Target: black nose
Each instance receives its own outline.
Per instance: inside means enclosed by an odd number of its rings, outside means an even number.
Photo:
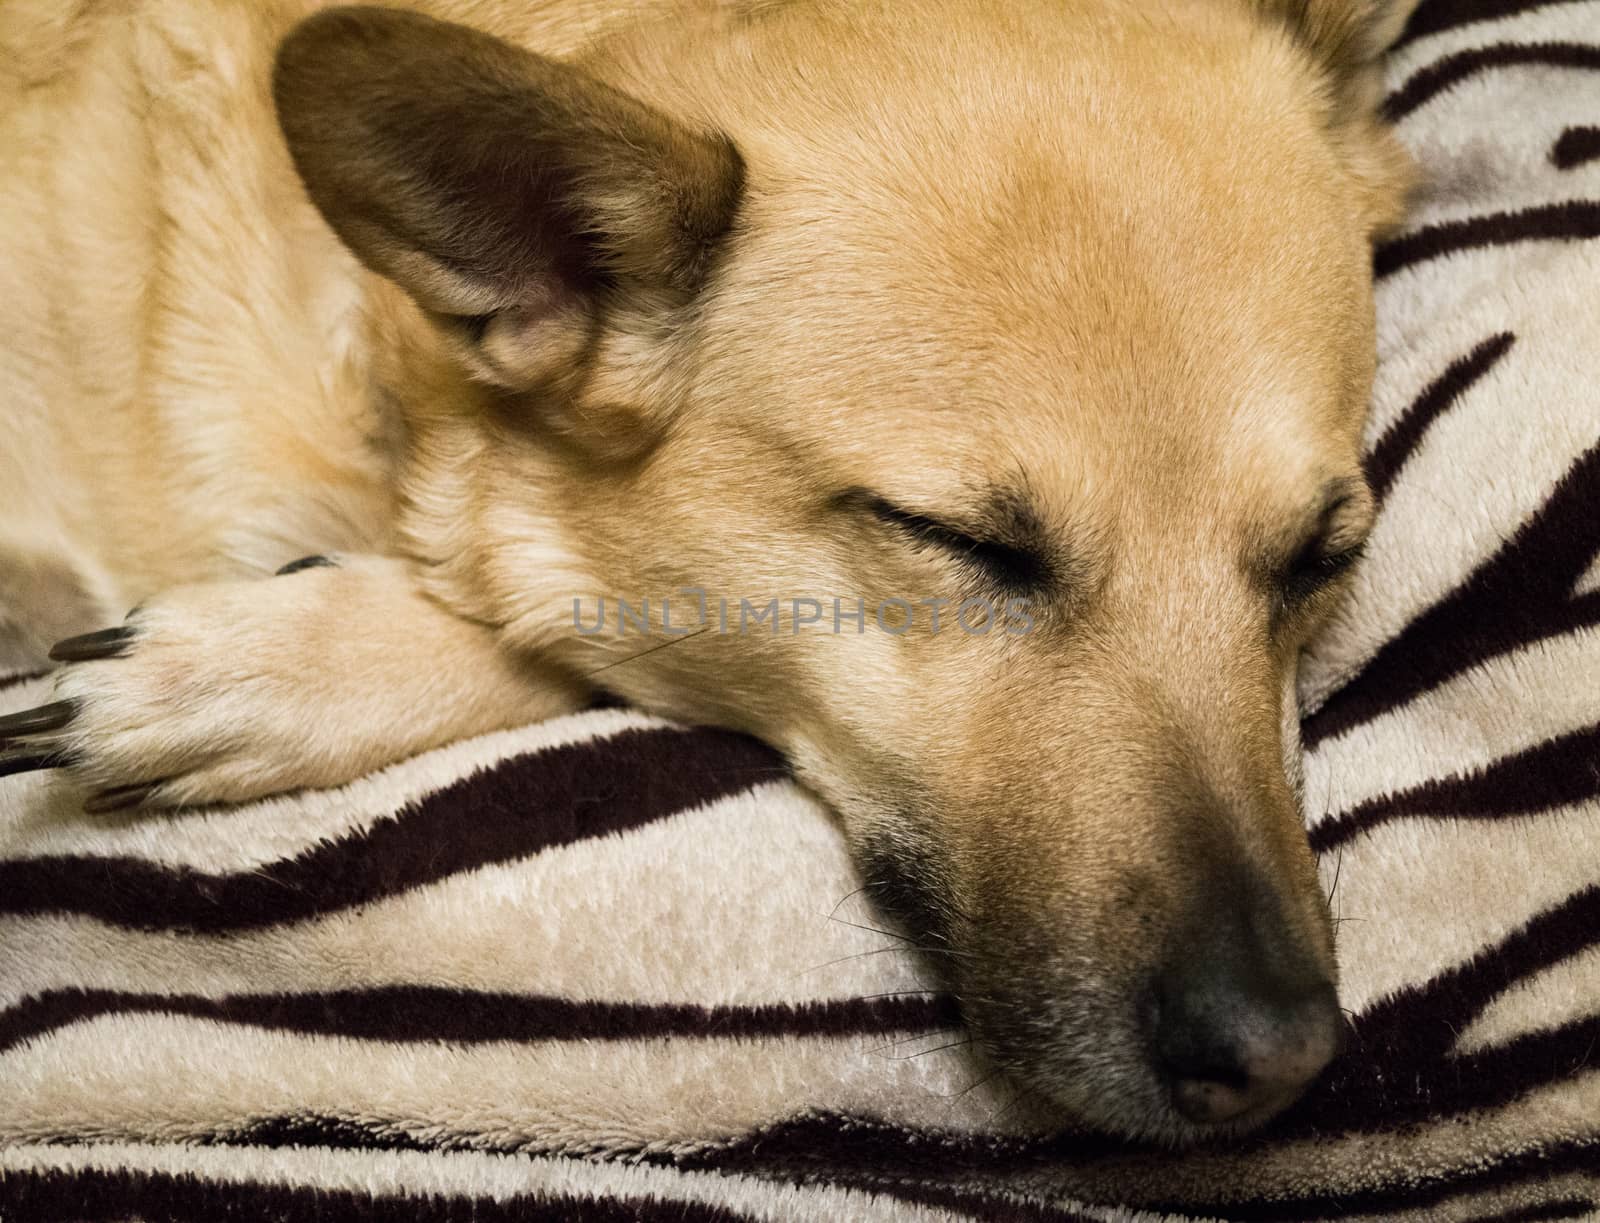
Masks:
[[[1183,1116],[1202,1125],[1264,1118],[1298,1098],[1337,1052],[1344,1032],[1335,987],[1310,957],[1294,950],[1287,932],[1266,930],[1264,923],[1213,917],[1203,932],[1178,951],[1157,978],[1152,1011],[1154,1052],[1159,1068],[1170,1083],[1174,1105]]]

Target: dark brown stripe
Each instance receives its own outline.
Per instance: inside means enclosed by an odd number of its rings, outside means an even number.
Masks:
[[[28,998],[0,1013],[0,1052],[66,1026],[107,1015],[164,1014],[301,1034],[369,1040],[461,1043],[690,1038],[725,1039],[837,1037],[952,1028],[959,1022],[954,1000],[943,996],[923,995],[747,1005],[654,1004],[473,991],[429,986],[391,986],[368,989],[313,993],[227,995],[216,998],[94,990],[56,990]]]
[[[609,738],[517,757],[449,785],[363,832],[313,847],[298,856],[234,874],[215,874],[128,858],[58,856],[0,862],[0,914],[27,916],[61,913],[89,917],[124,928],[212,933],[256,929],[315,917],[383,899],[482,866],[524,858],[549,849],[638,827],[689,808],[787,775],[777,755],[751,739],[722,730],[632,730]]]
[[[1456,359],[1431,383],[1427,386],[1376,442],[1365,462],[1366,474],[1374,495],[1380,502],[1387,494],[1400,470],[1433,422],[1488,373],[1512,347],[1515,338],[1510,332],[1503,332],[1482,341],[1468,353]]]
[[[1600,1045],[1600,1016],[1591,1015],[1469,1054],[1454,1056],[1431,1047],[1424,1052],[1431,1060],[1406,1062],[1401,1055],[1405,1047],[1443,1043],[1397,1036],[1381,1054],[1369,1050],[1365,1063],[1336,1068],[1330,1078],[1330,1095],[1283,1122],[1270,1136],[1328,1137],[1337,1132],[1392,1131],[1406,1125],[1420,1126],[1448,1117],[1501,1108],[1532,1091],[1581,1075],[1592,1066],[1590,1056]],[[1449,1023],[1447,1017],[1435,1015],[1423,1021],[1430,1032]],[[1358,1107],[1376,1111],[1374,1116],[1351,1119]],[[1356,1028],[1370,1042],[1374,1024]],[[1379,1063],[1388,1069],[1379,1077],[1371,1068]],[[1518,980],[1532,974],[1518,973]]]
[[[968,1187],[951,1187],[909,1184],[897,1178],[879,1176],[871,1181],[845,1187],[912,1204],[969,1216],[984,1223],[1104,1223],[1099,1219],[1063,1207],[1003,1196],[1007,1186],[996,1186],[994,1192],[985,1192]]]
[[[1074,1136],[1040,1140],[997,1139],[950,1131],[902,1127],[868,1117],[815,1113],[764,1128],[727,1147],[672,1159],[673,1166],[778,1180],[828,1183],[917,1201],[919,1193],[943,1192],[943,1204],[988,1218],[982,1186],[1053,1184],[1061,1196],[1085,1196],[1073,1183],[1069,1169],[1085,1160],[1081,1140]],[[1183,1218],[1220,1218],[1241,1223],[1297,1223],[1426,1209],[1515,1186],[1533,1184],[1570,1172],[1600,1171],[1600,1142],[1571,1142],[1501,1157],[1473,1152],[1470,1165],[1424,1178],[1405,1168],[1391,1168],[1388,1183],[1340,1186],[1290,1197],[1208,1200],[1170,1198],[1151,1202],[1151,1192],[1172,1178],[1175,1156],[1169,1151],[1145,1153],[1126,1148],[1114,1153],[1131,1196],[1115,1201],[1091,1194],[1090,1205],[1141,1209]],[[1270,1143],[1254,1138],[1241,1145],[1242,1152],[1265,1151]],[[1354,1171],[1357,1176],[1382,1177],[1383,1169],[1365,1164]],[[1251,1185],[1239,1182],[1237,1193],[1248,1194]],[[1091,1140],[1090,1158],[1102,1155]]]
[[[371,1195],[352,1191],[272,1183],[205,1180],[195,1175],[126,1170],[110,1171],[0,1171],[0,1218],[29,1223],[79,1223],[136,1219],[174,1223],[220,1223],[270,1219],[277,1223],[640,1223],[746,1223],[753,1217],[719,1206],[649,1197],[591,1197],[563,1194],[521,1194],[507,1199],[465,1194]]]
[[[323,1116],[298,1116],[267,1119],[235,1130],[219,1132],[200,1140],[203,1145],[286,1147],[326,1147],[335,1149],[427,1152],[465,1150],[496,1150],[474,1135],[431,1134],[427,1142],[395,1126]],[[999,1223],[1096,1223],[1093,1219],[1076,1212],[1031,1201],[1021,1201],[976,1187],[953,1188],[908,1182],[899,1178],[881,1177],[869,1185],[850,1176],[831,1176],[828,1164],[822,1164],[807,1180],[941,1209]],[[643,1155],[639,1161],[664,1167],[681,1168],[700,1161],[693,1157],[686,1161],[669,1156]],[[706,1166],[723,1172],[715,1163]]]
[[[1412,788],[1373,798],[1313,826],[1309,835],[1314,852],[1325,853],[1382,824],[1405,818],[1431,817],[1452,820],[1492,820],[1519,817],[1558,808],[1600,795],[1600,725],[1576,730],[1499,759],[1468,774],[1434,778]]]
[[[1596,159],[1600,159],[1600,127],[1588,126],[1576,126],[1565,129],[1552,148],[1550,158],[1553,165],[1563,171],[1572,169]]]
[[[1384,116],[1393,123],[1401,120],[1443,92],[1472,77],[1488,70],[1522,66],[1539,66],[1569,69],[1600,69],[1600,46],[1569,42],[1549,42],[1532,44],[1500,44],[1474,48],[1445,56],[1415,73],[1384,102]]]
[[[397,1127],[335,1117],[274,1117],[202,1139],[199,1143],[210,1146],[319,1146],[348,1151],[495,1151],[474,1135],[429,1135],[427,1142]],[[1095,1223],[1084,1214],[1035,1201],[1021,1201],[975,1186],[920,1185],[901,1177],[877,1177],[869,1183],[823,1161],[812,1173],[793,1178],[879,1196],[1003,1223]],[[675,1169],[725,1170],[715,1160],[694,1156],[684,1158],[648,1153],[638,1157],[642,1163]]]
[[[1458,252],[1530,241],[1557,241],[1590,239],[1600,235],[1600,202],[1575,200],[1538,206],[1514,212],[1502,212],[1434,224],[1381,244],[1374,253],[1374,275],[1379,278],[1416,264]]]
[[[1582,454],[1555,486],[1548,500],[1488,559],[1460,585],[1386,642],[1356,675],[1301,724],[1307,749],[1403,704],[1485,660],[1561,634],[1600,625],[1600,591],[1573,597],[1573,588],[1600,551],[1600,445]]]
[[[1464,1223],[1555,1223],[1562,1220],[1582,1219],[1600,1211],[1595,1202],[1589,1199],[1571,1196],[1541,1205],[1526,1206],[1493,1213],[1473,1216]]]
[[[864,1115],[814,1111],[762,1127],[723,1146],[677,1157],[673,1164],[687,1169],[833,1182],[879,1191],[888,1170],[899,1184],[971,1188],[1003,1184],[1056,1165],[1062,1172],[1078,1164],[1108,1158],[1123,1160],[1142,1155],[1154,1162],[1172,1158],[1171,1152],[1096,1135],[1067,1135],[1049,1138],[1022,1138],[931,1127],[907,1126]]]
[[[370,1150],[377,1151],[442,1152],[473,1150],[501,1154],[527,1154],[525,1143],[518,1139],[515,1146],[502,1146],[474,1135],[443,1131],[433,1123],[426,1123],[428,1137],[424,1139],[401,1125],[317,1114],[303,1113],[263,1118],[201,1136],[185,1136],[196,1145],[270,1148],[315,1147],[348,1151]]]
[[[1448,1116],[1499,1107],[1539,1087],[1568,1078],[1587,1064],[1590,1051],[1600,1046],[1600,1015],[1586,1015],[1547,1030],[1463,1056],[1453,1052],[1461,1034],[1499,995],[1537,973],[1600,944],[1600,884],[1579,891],[1428,982],[1399,989],[1355,1019],[1349,1048],[1304,1098],[1269,1126],[1267,1139],[1308,1138],[1343,1132],[1397,1129]]]
[[[1566,3],[1579,3],[1585,0],[1424,0],[1413,13],[1395,46],[1397,48],[1422,37],[1476,23],[1497,20],[1534,10]]]
[[[4,691],[44,677],[50,674],[50,670],[41,670],[37,671],[11,674],[0,677],[0,691]]]
[[[1441,1174],[1418,1178],[1398,1170],[1398,1182],[1381,1188],[1366,1188],[1345,1192],[1312,1193],[1291,1198],[1240,1203],[1185,1204],[1184,1208],[1198,1215],[1223,1217],[1234,1223],[1320,1223],[1355,1216],[1371,1216],[1469,1204],[1470,1198],[1518,1187],[1539,1186],[1566,1174],[1600,1172],[1600,1143],[1578,1141],[1521,1151],[1497,1159],[1492,1155],[1472,1159],[1471,1165]],[[1158,1205],[1155,1209],[1174,1210],[1171,1205]]]

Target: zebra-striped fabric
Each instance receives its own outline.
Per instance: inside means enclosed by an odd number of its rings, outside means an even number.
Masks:
[[[1044,1134],[1008,1085],[979,1067],[915,954],[864,906],[834,823],[754,742],[610,709],[451,746],[337,790],[121,824],[83,816],[74,796],[35,775],[0,781],[0,1218],[9,1223],[91,1220],[957,1219],[1548,1220],[1600,1217],[1600,18],[1600,0],[1425,0],[1392,59],[1390,108],[1432,184],[1409,230],[1377,251],[1382,361],[1370,431],[1370,474],[1384,507],[1353,601],[1308,659],[1303,680],[1310,826],[1336,913],[1351,1046],[1307,1099],[1249,1143],[1174,1155],[1083,1133]],[[47,699],[48,680],[19,678],[0,689],[0,705],[19,708]]]

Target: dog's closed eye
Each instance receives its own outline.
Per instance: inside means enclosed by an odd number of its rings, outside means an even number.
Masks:
[[[1049,580],[1049,565],[1045,557],[1033,548],[990,538],[981,538],[930,517],[904,509],[880,497],[873,496],[866,499],[866,506],[873,516],[915,542],[931,546],[954,557],[964,564],[980,572],[984,578],[1009,591],[1036,590]]]
[[[1281,586],[1285,602],[1291,606],[1304,602],[1334,581],[1352,567],[1365,552],[1365,541],[1328,552],[1326,540],[1319,539],[1311,542],[1291,563],[1281,579]]]
[[[1277,572],[1275,583],[1283,611],[1293,612],[1345,574],[1363,555],[1371,522],[1371,499],[1357,482],[1346,479],[1331,482],[1325,491],[1323,501],[1306,538]]]

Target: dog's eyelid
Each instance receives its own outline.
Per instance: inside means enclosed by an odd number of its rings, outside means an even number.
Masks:
[[[1292,555],[1289,565],[1291,569],[1310,564],[1318,564],[1336,558],[1348,556],[1352,559],[1364,549],[1369,531],[1360,522],[1338,523],[1325,522],[1321,527],[1301,544]]]
[[[1289,605],[1304,602],[1345,573],[1362,557],[1366,548],[1366,540],[1364,534],[1351,538],[1320,536],[1309,541],[1284,570],[1279,582],[1283,597]]]
[[[1364,538],[1346,542],[1332,543],[1326,540],[1315,541],[1297,561],[1295,566],[1322,569],[1344,568],[1359,559],[1364,552],[1366,544]]]
[[[1303,597],[1331,581],[1361,557],[1371,525],[1371,501],[1364,484],[1354,478],[1341,478],[1328,482],[1321,505],[1315,512],[1300,543],[1279,562],[1279,582],[1290,595]]]
[[[880,498],[873,498],[867,506],[874,516],[887,523],[913,531],[941,535],[954,540],[964,540],[979,541],[979,535],[929,515],[906,509]]]
[[[912,537],[981,567],[1007,587],[1022,589],[1041,585],[1048,579],[1048,563],[1038,549],[1025,543],[972,532],[939,519],[901,507],[881,497],[869,494],[863,500],[866,508],[874,517]]]

